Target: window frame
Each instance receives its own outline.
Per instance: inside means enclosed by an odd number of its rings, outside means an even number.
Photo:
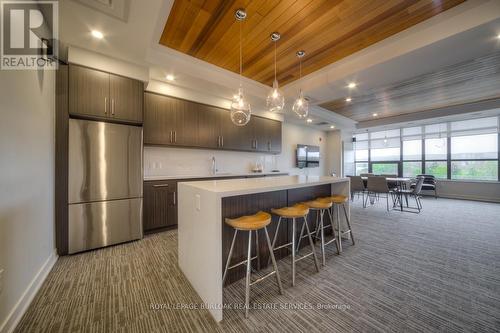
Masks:
[[[500,116],[494,116],[497,120],[497,130],[496,134],[497,138],[497,158],[463,159],[455,159],[451,158],[451,139],[453,135],[453,131],[451,129],[451,123],[454,121],[440,122],[433,124],[426,124],[412,127],[421,127],[421,160],[409,160],[403,158],[403,144],[404,140],[403,131],[403,127],[399,128],[400,136],[400,147],[399,145],[400,153],[399,160],[376,161],[371,159],[371,134],[369,133],[367,139],[362,141],[368,143],[368,160],[354,160],[356,170],[356,163],[368,163],[368,172],[372,173],[372,164],[398,164],[398,177],[403,177],[403,164],[406,162],[420,162],[421,166],[422,174],[426,174],[426,162],[446,162],[447,168],[447,174],[446,178],[438,178],[444,180],[460,181],[491,182],[500,182]],[[455,179],[451,175],[452,171],[452,162],[476,162],[491,161],[497,161],[497,180]],[[425,146],[426,135],[425,131],[425,127],[431,125],[436,125],[439,124],[446,124],[446,129],[444,133],[440,131],[446,140],[447,144],[446,151],[446,158],[442,159],[426,159]],[[491,116],[487,117],[474,118],[474,119],[489,118],[494,118]]]

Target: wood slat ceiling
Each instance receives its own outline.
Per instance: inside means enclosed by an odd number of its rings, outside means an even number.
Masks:
[[[269,37],[272,32],[279,31],[282,37],[278,44],[278,79],[282,85],[298,79],[298,63],[295,54],[297,50],[303,49],[308,53],[303,61],[303,75],[313,72],[425,20],[465,1],[461,0],[249,0],[175,0],[160,40],[161,44],[234,72],[239,72],[239,27],[234,18],[234,11],[239,8],[246,8],[248,15],[243,27],[243,75],[268,85],[272,84],[274,74],[273,69],[274,46]]]
[[[435,72],[425,74],[384,87],[376,88],[365,92],[361,95],[353,96],[352,102],[348,103],[342,98],[319,105],[324,108],[357,121],[374,120],[373,114],[378,113],[377,118],[390,117],[399,115],[436,109],[491,99],[500,98],[500,52],[496,52],[489,55],[447,67]]]

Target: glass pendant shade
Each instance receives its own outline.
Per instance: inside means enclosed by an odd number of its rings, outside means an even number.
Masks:
[[[240,87],[237,95],[235,95],[231,103],[230,112],[230,116],[233,123],[238,126],[245,126],[250,121],[251,115],[251,108],[249,102],[245,98],[243,93],[243,89]]]
[[[292,108],[295,113],[300,117],[298,118],[304,118],[308,116],[309,106],[308,102],[303,96],[302,89],[299,94],[299,96],[295,101]]]
[[[285,101],[284,96],[280,90],[278,84],[277,80],[274,80],[273,85],[273,86],[267,97],[266,104],[269,112],[280,112],[283,110]]]

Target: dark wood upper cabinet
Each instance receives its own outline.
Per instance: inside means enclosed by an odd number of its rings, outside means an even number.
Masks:
[[[223,112],[219,109],[211,106],[207,106],[199,110],[198,119],[198,144],[206,148],[211,148],[215,149],[220,148],[222,144],[221,141],[222,132]]]
[[[110,112],[109,95],[109,74],[107,73],[79,66],[69,65],[69,113],[73,115],[91,116],[102,117],[107,117]]]
[[[114,118],[136,122],[143,122],[143,100],[144,92],[143,83],[139,81],[111,74],[110,75],[109,87],[110,91],[110,104],[111,116]]]
[[[282,123],[279,121],[272,120],[268,122],[269,137],[270,141],[269,147],[269,151],[273,153],[281,153],[282,147]]]
[[[77,116],[82,116],[101,119],[102,118],[118,120],[135,123],[142,123],[143,113],[143,83],[140,81],[111,74],[101,71],[75,65],[69,65],[69,114]]]
[[[269,119],[253,116],[248,124],[244,126],[236,126],[231,122],[229,110],[171,97],[147,92],[144,98],[144,144],[149,145],[162,145],[244,151],[254,151],[272,153],[281,153],[281,122]]]

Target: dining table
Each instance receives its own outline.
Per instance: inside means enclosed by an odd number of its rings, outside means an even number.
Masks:
[[[412,179],[408,177],[386,177],[388,184],[395,184],[396,189],[402,189],[406,188],[406,184],[408,184]],[[403,200],[402,196],[403,192],[399,191],[394,192],[397,194],[400,205],[400,210],[403,211]],[[364,183],[366,189],[368,178],[369,177],[361,177]]]

